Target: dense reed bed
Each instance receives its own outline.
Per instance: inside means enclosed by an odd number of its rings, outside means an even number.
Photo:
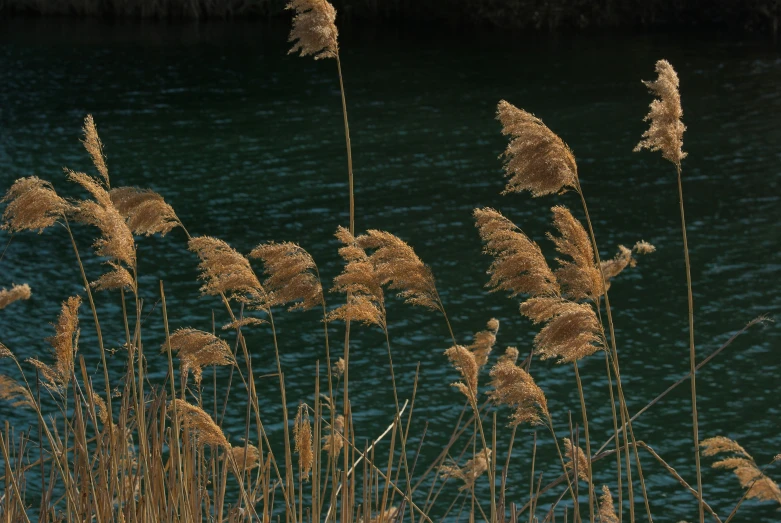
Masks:
[[[189,230],[162,195],[147,189],[115,185],[94,118],[84,119],[82,143],[94,166],[94,174],[64,170],[64,177],[83,191],[84,200],[61,198],[52,182],[32,176],[19,179],[5,192],[2,227],[21,241],[36,241],[24,232],[55,228],[69,239],[84,287],[81,295],[65,296],[48,341],[52,353],[20,361],[16,339],[0,340],[0,400],[33,413],[35,425],[14,427],[11,418],[0,427],[0,515],[7,521],[188,521],[385,522],[450,520],[615,522],[654,521],[655,500],[647,487],[643,466],[659,467],[691,498],[691,519],[729,523],[747,501],[781,504],[781,490],[772,478],[774,462],[760,463],[728,434],[699,434],[696,372],[764,317],[753,320],[707,358],[697,353],[683,194],[683,117],[677,73],[664,59],[656,64],[657,80],[644,82],[654,97],[638,148],[659,151],[676,169],[684,250],[681,269],[687,275],[689,373],[637,413],[630,412],[621,374],[621,338],[617,338],[609,296],[611,283],[655,253],[654,246],[640,238],[630,247],[619,245],[613,258],[602,260],[573,150],[537,117],[506,101],[498,101],[496,116],[509,142],[502,156],[507,180],[505,191],[553,200],[548,243],[540,245],[509,218],[514,209],[475,208],[473,218],[486,254],[487,290],[504,293],[538,331],[530,346],[499,349],[500,321],[491,318],[470,340],[457,339],[433,271],[404,240],[385,230],[360,230],[353,191],[352,151],[335,9],[324,0],[293,0],[292,52],[333,62],[340,89],[345,137],[348,223],[335,231],[334,247],[344,263],[334,282],[323,281],[316,260],[298,243],[266,242],[243,254],[220,239]],[[463,402],[451,405],[461,415],[439,457],[427,463],[420,457],[425,434],[412,434],[418,376],[409,398],[399,393],[394,361],[408,356],[394,353],[387,310],[391,295],[443,323],[452,338],[440,355]],[[218,298],[230,321],[206,331],[188,327],[171,330],[164,281],[154,291],[161,303],[151,311],[143,305],[137,247],[145,237],[172,233],[165,241],[185,240],[202,282],[201,293]],[[383,335],[392,395],[392,416],[369,436],[356,432],[355,415],[367,407],[350,398],[350,332],[372,328]],[[690,386],[693,478],[685,478],[665,460],[665,449],[647,446],[632,422],[681,384]],[[322,314],[324,359],[311,367],[312,391],[304,397],[288,398],[279,341],[285,334],[274,317],[312,309]],[[122,304],[124,370],[119,380],[109,370],[96,292],[110,293]],[[551,369],[537,359],[566,367],[578,397],[566,426],[558,422],[536,377]],[[708,501],[701,460],[716,457],[711,466],[733,472],[742,491],[729,513],[718,513]],[[275,396],[258,396],[258,352],[245,337],[249,329],[264,334],[273,355]],[[602,383],[609,395],[611,417],[598,433],[612,433],[607,441],[596,440],[583,379]],[[72,227],[88,227],[97,233],[91,250],[106,263],[103,275],[88,278]],[[542,477],[537,455],[537,438],[550,438],[558,477]],[[23,283],[0,291],[0,310],[28,298],[36,291]],[[243,433],[230,435],[224,429],[228,401],[244,410]],[[160,347],[149,345],[148,315],[159,315],[165,340]],[[605,374],[581,373],[585,359],[598,360]],[[521,497],[508,495],[508,481],[516,482],[528,478]],[[519,427],[538,426],[533,441],[516,437]],[[95,330],[95,343],[81,343],[81,329]],[[344,324],[344,336],[334,340],[328,325]],[[518,463],[520,446],[533,456],[531,463]],[[215,382],[213,398],[203,392],[209,379]],[[217,396],[217,374],[229,377]],[[272,401],[280,410],[279,418],[268,415]],[[149,379],[150,370],[164,372],[162,380]]]

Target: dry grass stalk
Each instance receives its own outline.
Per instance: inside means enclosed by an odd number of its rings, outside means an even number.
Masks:
[[[326,428],[328,432],[323,438],[323,443],[322,448],[330,457],[334,461],[337,459],[344,444],[342,435],[344,428],[344,415],[338,415],[334,421],[334,425]]]
[[[682,159],[686,157],[686,153],[682,151],[682,137],[686,128],[681,119],[683,114],[679,89],[679,79],[671,64],[665,60],[659,60],[656,64],[657,79],[653,81],[643,81],[650,92],[657,97],[650,103],[650,110],[644,121],[650,121],[649,129],[643,134],[643,138],[634,149],[635,152],[645,149],[653,151],[661,151],[663,157],[679,167]]]
[[[300,52],[300,56],[313,55],[315,59],[330,58],[336,58],[338,51],[338,31],[335,25],[336,11],[332,5],[326,0],[292,0],[285,8],[296,11],[288,41],[294,44],[288,52],[293,53]]]
[[[365,250],[369,249],[374,250],[368,259],[374,267],[376,276],[380,285],[399,291],[398,296],[405,300],[408,304],[421,306],[442,312],[442,308],[436,288],[433,274],[428,266],[424,264],[411,247],[399,238],[388,232],[376,230],[369,230],[365,235],[357,236],[356,241],[357,245]]]
[[[214,365],[234,365],[235,361],[229,346],[225,341],[207,332],[189,328],[180,328],[170,336],[170,349],[176,352],[181,362],[182,375],[186,378],[189,372],[193,373],[196,384],[201,385],[203,367]],[[164,344],[161,350],[165,351],[168,347]]]
[[[490,448],[486,448],[474,458],[466,462],[463,468],[456,465],[445,465],[440,468],[441,475],[446,478],[454,478],[462,480],[465,483],[459,488],[459,492],[471,489],[474,486],[476,479],[488,470],[490,463],[492,451]]]
[[[226,437],[218,425],[212,420],[211,416],[198,406],[192,405],[181,399],[174,400],[178,417],[184,429],[190,430],[194,435],[199,446],[217,446],[222,447],[227,450],[231,448]]]
[[[599,523],[619,523],[619,519],[616,513],[611,493],[607,485],[603,485],[602,490],[602,494],[599,499]]]
[[[577,460],[577,474],[579,478],[585,481],[589,482],[588,467],[588,461],[586,455],[580,447],[575,448],[569,438],[564,438],[564,444],[565,450],[564,454],[566,458],[565,467],[569,470],[575,470],[575,460]]]
[[[52,225],[71,210],[71,207],[63,198],[59,197],[50,183],[33,176],[17,179],[0,201],[8,203],[2,217],[3,223],[0,228],[14,232],[18,232],[26,230],[38,230],[39,233]]]
[[[306,404],[301,403],[299,406],[296,418],[294,424],[294,436],[295,450],[299,457],[299,462],[304,481],[308,480],[314,461],[314,455],[312,443],[312,431],[311,424]]]
[[[258,448],[251,444],[248,444],[244,447],[232,447],[230,451],[232,456],[232,460],[236,464],[237,470],[241,472],[257,468],[260,464],[260,454]]]
[[[535,337],[535,353],[540,355],[542,359],[557,358],[559,363],[573,362],[588,356],[600,349],[599,321],[591,305],[584,303],[577,303],[559,298],[532,298],[521,305],[521,313],[528,317],[535,323],[547,322],[545,326]]]
[[[740,457],[731,456],[713,463],[712,467],[733,470],[743,488],[747,489],[746,498],[755,498],[761,501],[772,501],[781,504],[781,490],[776,482],[763,473],[749,453],[735,441],[722,436],[706,439],[701,442],[701,446],[705,449],[702,453],[706,456],[713,456],[721,453],[736,454]],[[773,461],[778,460],[780,456],[776,456]]]
[[[55,335],[46,339],[52,345],[55,362],[51,367],[34,358],[26,360],[31,364],[39,369],[45,381],[44,385],[51,390],[55,391],[60,389],[68,384],[73,374],[75,355],[78,349],[79,330],[78,325],[78,310],[81,304],[81,297],[70,297],[62,304],[61,313],[55,326]]]
[[[244,317],[231,322],[226,324],[221,327],[222,330],[228,330],[241,328],[251,326],[256,326],[268,323],[267,321],[262,319],[250,317]]]
[[[0,400],[9,401],[14,408],[23,407],[35,408],[35,403],[32,395],[29,390],[10,377],[4,375],[0,375]]]
[[[0,310],[17,301],[30,299],[31,295],[31,290],[28,284],[17,285],[15,283],[10,290],[3,288],[0,292]]]
[[[594,300],[603,293],[602,278],[597,268],[590,238],[580,222],[576,219],[566,207],[560,206],[555,206],[551,209],[554,215],[554,225],[559,233],[558,237],[548,232],[548,237],[553,241],[558,252],[565,256],[569,257],[572,261],[556,258],[560,266],[555,272],[556,276],[561,284],[565,295],[574,301],[586,298]]]
[[[503,100],[497,106],[497,119],[502,123],[502,134],[512,137],[503,155],[505,159],[505,176],[510,178],[503,193],[530,191],[534,197],[561,192],[567,188],[576,188],[578,183],[577,178],[577,167],[573,153],[560,137],[554,133],[537,117]]]
[[[446,350],[445,354],[451,362],[457,371],[461,374],[464,381],[452,383],[452,386],[456,388],[466,396],[474,406],[476,403],[478,380],[478,373],[479,369],[476,360],[475,354],[463,346],[457,345]]]
[[[107,187],[110,187],[109,175],[103,151],[103,145],[98,135],[95,123],[92,115],[86,115],[83,128],[84,138],[82,142],[85,148],[91,157],[96,168],[104,180]]]
[[[534,425],[542,423],[550,418],[546,398],[542,390],[535,382],[531,375],[522,368],[514,364],[517,357],[517,349],[508,348],[504,358],[500,360],[490,371],[491,380],[490,385],[493,390],[489,391],[488,395],[496,404],[509,406],[514,409],[510,417],[510,426],[516,426],[523,423],[528,423]]]
[[[559,286],[556,278],[547,263],[538,245],[528,238],[519,228],[497,211],[491,208],[474,209],[474,215],[479,233],[485,244],[484,252],[495,257],[488,271],[491,276],[487,286],[493,291],[508,291],[512,297],[522,294],[537,296],[559,295]]]
[[[259,308],[265,308],[268,302],[267,294],[252,269],[248,260],[224,241],[208,236],[190,238],[188,245],[189,249],[197,254],[200,259],[199,270],[201,271],[199,278],[206,281],[201,288],[201,293],[209,295],[218,295],[222,293],[231,298],[255,305]]]
[[[323,292],[321,283],[315,272],[317,268],[313,259],[309,253],[297,244],[290,242],[276,243],[271,242],[257,246],[249,255],[250,258],[257,258],[263,261],[265,278],[263,285],[270,297],[270,306],[292,304],[288,310],[307,310],[323,304]]]
[[[368,325],[376,325],[386,329],[385,316],[384,295],[380,281],[380,277],[364,249],[357,245],[356,239],[346,228],[338,227],[336,236],[344,245],[339,249],[339,253],[346,263],[343,272],[334,279],[334,286],[330,291],[346,293],[348,297],[347,303],[331,311],[328,315],[328,320],[358,321]]]
[[[128,226],[134,234],[148,236],[159,233],[164,236],[173,229],[181,225],[180,221],[172,207],[157,193],[151,190],[132,187],[120,187],[111,190],[109,194],[112,202],[121,215],[126,219]]]
[[[496,338],[499,327],[499,321],[493,318],[487,322],[486,330],[480,331],[474,335],[473,343],[467,347],[474,354],[478,368],[482,368],[487,362],[490,354],[496,342]]]

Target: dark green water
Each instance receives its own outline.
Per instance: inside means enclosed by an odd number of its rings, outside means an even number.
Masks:
[[[646,239],[659,249],[610,287],[624,384],[632,413],[688,371],[686,292],[674,168],[657,154],[631,152],[643,131],[649,96],[638,80],[652,78],[654,61],[666,57],[679,71],[687,131],[685,138],[684,186],[694,282],[698,355],[705,357],[754,316],[779,313],[781,109],[781,55],[764,44],[724,40],[716,36],[586,37],[567,39],[448,34],[414,36],[369,31],[342,35],[343,61],[354,150],[357,229],[387,229],[409,242],[432,268],[458,338],[466,344],[491,316],[501,320],[498,344],[528,351],[536,329],[518,314],[518,302],[484,291],[490,259],[484,255],[470,213],[475,206],[498,207],[552,254],[552,245],[543,238],[554,203],[580,209],[574,195],[533,200],[527,195],[499,196],[504,184],[498,157],[506,143],[494,118],[496,101],[503,98],[541,117],[574,148],[603,256],[612,256],[617,244]],[[94,113],[105,146],[113,185],[150,187],[164,195],[193,234],[217,235],[245,253],[264,240],[297,241],[313,254],[327,283],[342,269],[333,232],[347,221],[347,178],[336,64],[286,56],[286,29],[251,23],[196,26],[108,25],[64,19],[44,22],[2,21],[0,26],[0,185],[4,191],[17,177],[35,175],[52,181],[62,195],[84,196],[65,181],[61,168],[92,169],[78,140],[83,115]],[[764,464],[781,450],[779,329],[773,326],[753,328],[697,375],[701,436],[730,435]],[[1,311],[0,339],[22,358],[44,355],[61,300],[84,291],[65,231],[57,229],[14,237],[0,265],[1,285],[29,282],[34,298]],[[459,414],[463,399],[448,384],[458,378],[441,353],[450,345],[446,327],[438,316],[391,299],[387,309],[399,387],[408,398],[418,362],[421,370],[412,434],[420,435],[429,422],[420,468],[438,455]],[[165,238],[139,239],[140,292],[146,303],[144,333],[148,354],[160,345],[163,334],[157,280],[165,280],[171,327],[211,328],[212,310],[220,326],[226,314],[217,299],[199,296],[195,257],[178,229]],[[358,328],[351,336],[351,395],[359,439],[373,438],[393,419],[392,396],[383,336],[374,329]],[[688,482],[694,484],[689,388],[685,384],[635,422],[635,435],[655,448]],[[276,313],[289,404],[312,400],[314,363],[325,358],[319,314]],[[642,458],[656,521],[697,520],[695,499],[650,458]],[[571,367],[535,361],[532,372],[547,394],[560,436],[567,432],[568,410],[578,422],[580,406]],[[581,364],[594,442],[603,442],[612,429],[603,358],[595,356]],[[521,427],[515,443],[507,496],[520,503],[527,501],[532,429]],[[742,493],[732,473],[704,469],[705,497],[725,517]],[[124,342],[118,295],[101,293],[97,300],[107,346],[118,347]],[[282,435],[276,378],[258,380],[263,416],[273,439]],[[256,374],[275,372],[270,334],[260,329],[250,339]],[[90,315],[83,307],[81,351],[99,383],[102,379]],[[243,436],[244,392],[237,388],[229,404],[226,430],[235,444]],[[560,474],[549,436],[540,430],[538,468],[548,480]],[[751,501],[741,509],[739,521],[776,521],[777,505]],[[81,227],[76,232],[89,277],[95,279],[103,268],[88,250],[94,231]],[[33,417],[0,404],[0,416],[22,430],[33,423]],[[613,460],[605,460],[594,469],[598,481],[614,486]],[[150,355],[151,381],[165,376],[165,359]],[[125,357],[120,351],[109,363],[118,380]],[[505,458],[509,429],[499,436],[500,462]],[[335,324],[330,331],[337,347],[344,328]]]

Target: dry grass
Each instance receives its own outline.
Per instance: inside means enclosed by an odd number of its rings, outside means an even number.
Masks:
[[[17,360],[13,339],[0,344],[0,362],[18,374],[0,374],[0,400],[33,412],[37,426],[0,429],[2,459],[0,513],[6,521],[172,521],[399,522],[407,518],[420,523],[456,517],[493,523],[538,521],[540,502],[547,491],[556,496],[545,522],[561,514],[574,520],[607,523],[644,520],[635,511],[634,481],[639,481],[649,519],[651,512],[638,450],[649,452],[702,509],[723,523],[732,519],[746,499],[781,504],[781,494],[767,467],[759,467],[745,449],[726,436],[703,440],[704,455],[728,454],[713,466],[734,471],[744,492],[729,515],[722,520],[703,497],[698,462],[698,488],[693,488],[655,451],[635,437],[622,386],[616,338],[609,300],[610,284],[655,248],[642,240],[631,249],[619,245],[616,257],[602,262],[571,149],[536,117],[503,101],[497,111],[509,144],[504,156],[509,192],[527,191],[538,197],[573,191],[583,204],[583,223],[564,205],[553,205],[550,254],[559,253],[554,270],[540,246],[500,212],[490,208],[475,209],[474,216],[489,262],[487,287],[519,300],[520,314],[540,328],[533,341],[534,355],[572,365],[581,407],[561,445],[546,394],[530,371],[531,359],[519,362],[519,350],[511,346],[498,357],[499,321],[493,318],[469,341],[460,342],[454,334],[431,269],[404,240],[386,231],[355,232],[350,141],[342,89],[350,187],[350,225],[336,231],[343,267],[330,290],[343,297],[340,304],[328,308],[316,260],[295,242],[261,244],[246,256],[217,237],[191,236],[163,196],[143,188],[111,187],[104,149],[92,117],[85,118],[83,142],[98,176],[66,171],[68,179],[88,191],[90,199],[71,203],[59,197],[51,183],[33,177],[16,180],[4,198],[3,228],[13,233],[62,225],[71,240],[97,335],[97,345],[79,346],[79,295],[65,301],[51,337],[52,358]],[[442,357],[468,403],[438,459],[424,465],[408,446],[416,395],[402,403],[396,388],[386,292],[419,309],[442,315],[453,341]],[[197,260],[202,293],[219,297],[230,319],[219,334],[187,328],[170,331],[164,288],[160,283],[160,308],[149,314],[138,297],[137,241],[143,236],[168,234],[175,243],[183,233]],[[354,432],[354,412],[367,407],[349,401],[350,321],[381,329],[385,337],[395,408],[390,425],[367,435]],[[274,313],[323,307],[326,360],[312,367],[314,386],[311,396],[291,399],[299,404],[295,417],[289,416],[284,374]],[[651,106],[651,127],[639,146],[658,150],[680,170],[682,129],[677,77],[667,62],[659,62],[660,79],[647,85],[661,98]],[[296,0],[292,51],[336,60],[341,78],[334,10],[325,0]],[[611,430],[616,449],[594,453],[579,362],[602,354],[611,398],[612,427],[599,419],[600,433]],[[529,447],[533,457],[529,488],[510,489],[513,448],[527,443],[515,433],[520,425],[538,425],[548,430],[557,454],[558,477],[538,476],[536,435]],[[120,294],[124,332],[110,334],[124,339],[125,373],[109,375],[93,288]],[[244,331],[249,328],[273,342],[279,396],[257,396],[255,367]],[[69,220],[97,228],[94,251],[111,269],[89,285]],[[162,351],[145,351],[146,315],[161,314],[165,341]],[[344,355],[331,360],[327,323],[345,321]],[[229,402],[245,411],[243,434],[233,436],[222,428]],[[230,375],[220,399],[204,397],[202,385],[208,373]],[[31,294],[27,285],[0,291],[0,309]],[[596,465],[601,478],[615,478],[617,503],[608,484],[597,493],[594,483]],[[93,376],[86,360],[98,355],[103,376]],[[268,414],[273,401],[281,406],[281,420]],[[149,379],[152,369],[166,373],[160,383]],[[263,264],[260,279],[248,258]],[[509,429],[497,421],[508,409]],[[539,377],[549,370],[540,363],[533,372]],[[530,499],[508,499],[522,489]],[[590,365],[588,379],[603,379]],[[33,485],[28,476],[35,470],[41,483]],[[245,306],[259,317],[243,316]],[[444,488],[453,479],[459,489]],[[191,373],[197,386],[186,386]]]

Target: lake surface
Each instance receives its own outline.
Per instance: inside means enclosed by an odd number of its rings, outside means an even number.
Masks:
[[[553,260],[553,245],[544,238],[555,203],[581,211],[575,194],[535,199],[525,195],[500,196],[504,183],[499,155],[507,144],[494,117],[496,103],[503,98],[542,117],[574,150],[603,258],[613,255],[618,245],[646,239],[658,249],[616,280],[610,292],[625,391],[633,413],[689,371],[687,303],[674,167],[657,153],[631,153],[647,125],[641,122],[651,98],[639,80],[655,78],[654,61],[666,57],[680,73],[685,125],[684,189],[693,275],[698,356],[702,360],[754,317],[781,310],[781,90],[781,55],[769,44],[702,35],[535,37],[493,34],[421,33],[343,31],[341,48],[354,152],[357,229],[381,228],[402,237],[431,266],[458,340],[465,343],[494,316],[501,321],[497,349],[512,345],[527,353],[537,329],[518,314],[518,301],[485,291],[490,258],[483,255],[470,212],[477,206],[495,206],[532,236]],[[94,172],[79,140],[82,118],[92,112],[105,147],[113,185],[149,187],[163,195],[192,233],[217,236],[243,252],[269,240],[298,242],[314,256],[327,287],[342,268],[333,231],[348,224],[347,174],[336,63],[286,56],[286,27],[257,22],[182,25],[54,21],[3,20],[0,24],[0,184],[3,191],[18,177],[33,175],[52,181],[62,195],[85,197],[63,177],[62,166]],[[732,436],[763,465],[780,452],[781,330],[770,324],[753,328],[697,374],[701,437]],[[33,298],[0,312],[0,339],[20,357],[44,356],[61,300],[84,291],[66,232],[57,226],[39,236],[31,233],[15,236],[0,263],[1,286],[28,282]],[[451,340],[439,316],[389,299],[388,320],[401,396],[410,397],[416,366],[421,368],[410,448],[415,448],[428,421],[420,469],[441,451],[461,410],[462,398],[449,384],[458,379],[443,355]],[[180,229],[166,237],[139,238],[140,293],[145,302],[144,333],[152,382],[165,375],[166,361],[155,353],[163,338],[158,281],[165,280],[170,326],[211,329],[213,312],[219,326],[227,313],[216,298],[200,296],[195,259]],[[384,338],[377,329],[360,327],[351,332],[351,395],[359,440],[373,438],[390,423],[394,411]],[[315,362],[325,360],[321,315],[280,311],[275,314],[290,405],[313,400]],[[634,430],[690,483],[695,484],[689,389],[686,383],[636,421]],[[568,411],[578,423],[580,408],[572,367],[535,360],[531,371],[547,395],[559,436],[568,433]],[[697,520],[696,501],[650,457],[642,457],[656,521]],[[602,356],[596,355],[580,363],[595,447],[613,432]],[[533,428],[521,426],[516,437],[508,489],[511,501],[527,502]],[[743,494],[731,472],[710,470],[711,457],[704,459],[704,496],[724,516]],[[98,293],[97,300],[107,347],[125,343],[117,293]],[[282,426],[276,378],[261,378],[257,386],[267,429],[279,441]],[[248,335],[257,375],[276,372],[269,332],[259,329]],[[244,433],[245,392],[235,387],[224,429],[236,444]],[[101,384],[92,318],[83,306],[80,350]],[[550,481],[560,473],[549,434],[540,429],[537,468]],[[89,278],[96,279],[104,268],[88,249],[95,231],[77,226],[76,234]],[[777,521],[777,505],[750,501],[741,508],[740,521]],[[23,430],[35,420],[0,402],[0,416]],[[596,485],[615,483],[613,459],[595,465]],[[110,359],[116,383],[124,368],[121,350]],[[499,435],[499,462],[504,461],[510,429]],[[332,346],[340,347],[343,325],[331,326]],[[344,297],[328,294],[332,306]],[[781,481],[778,466],[768,474]]]

